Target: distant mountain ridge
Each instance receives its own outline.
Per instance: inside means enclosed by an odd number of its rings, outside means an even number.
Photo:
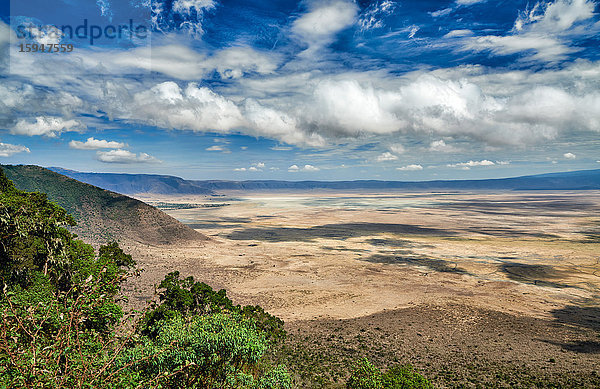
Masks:
[[[211,194],[210,190],[195,185],[192,181],[188,181],[178,177],[165,175],[141,174],[98,173],[85,173],[57,167],[49,167],[48,169],[55,172],[86,183],[108,190],[124,194],[150,193],[159,194]]]
[[[221,180],[187,180],[177,177],[165,175],[98,173],[83,173],[54,167],[49,169],[72,178],[106,189],[125,194],[149,193],[158,194],[204,194],[208,195],[220,190],[313,190],[320,189],[343,190],[368,189],[378,190],[393,189],[416,190],[589,190],[600,189],[600,169],[524,176],[511,178],[472,180],[401,181],[358,180],[354,181],[288,181],[266,180],[233,181]]]
[[[168,244],[184,241],[197,241],[209,239],[200,233],[182,224],[174,218],[151,206],[135,199],[87,184],[38,166],[28,165],[0,165],[6,175],[18,189],[26,191],[39,191],[47,194],[49,199],[67,210],[77,220],[77,225],[72,231],[82,236],[92,243],[103,243],[109,240],[131,240],[147,244]]]

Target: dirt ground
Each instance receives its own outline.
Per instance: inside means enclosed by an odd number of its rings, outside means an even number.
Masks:
[[[600,193],[537,192],[475,193],[335,193],[331,192],[281,193],[230,192],[218,197],[189,196],[185,197],[137,196],[141,200],[161,207],[165,212],[211,238],[193,245],[147,246],[125,242],[125,247],[144,268],[141,276],[127,284],[126,291],[134,306],[140,307],[153,297],[153,285],[174,269],[225,290],[237,304],[257,304],[285,320],[290,336],[283,354],[300,364],[325,358],[319,366],[329,366],[327,374],[316,369],[313,377],[299,377],[300,381],[314,387],[324,376],[329,386],[346,375],[348,362],[363,354],[385,367],[395,362],[411,363],[442,387],[476,386],[472,381],[488,383],[481,387],[539,386],[534,379],[547,376],[564,387],[595,387],[600,349]],[[319,343],[309,351],[298,349],[306,337]]]

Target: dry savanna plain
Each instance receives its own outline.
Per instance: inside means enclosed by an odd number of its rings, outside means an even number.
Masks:
[[[130,281],[125,289],[133,305],[142,306],[153,298],[154,286],[166,273],[177,270],[218,288],[225,288],[234,302],[241,304],[257,304],[285,320],[288,338],[271,357],[284,362],[292,369],[301,365],[303,374],[295,377],[301,387],[341,387],[353,362],[364,355],[380,367],[409,363],[440,387],[600,387],[600,192],[451,192],[429,193],[405,192],[248,192],[223,192],[217,196],[165,196],[140,194],[135,197],[159,208],[210,238],[204,241],[166,246],[150,246],[130,243],[126,246],[144,269],[141,276]]]

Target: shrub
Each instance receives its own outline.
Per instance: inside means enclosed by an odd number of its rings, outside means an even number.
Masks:
[[[151,337],[156,337],[163,321],[170,320],[180,315],[184,316],[205,315],[224,312],[233,313],[254,320],[259,330],[263,332],[267,340],[274,342],[285,338],[284,324],[282,320],[266,312],[259,306],[244,306],[236,305],[228,298],[224,289],[217,291],[205,283],[195,281],[193,277],[188,277],[180,280],[180,273],[176,271],[168,274],[158,286],[160,304],[155,304],[145,315],[141,322],[140,328],[142,333]]]
[[[433,389],[433,385],[425,378],[418,373],[410,366],[397,366],[390,368],[387,372],[383,373],[376,367],[369,362],[366,358],[362,358],[357,364],[352,372],[347,384],[347,389]]]
[[[159,381],[170,388],[290,388],[290,378],[284,368],[261,367],[259,363],[269,345],[263,333],[258,331],[254,321],[235,314],[215,313],[213,314],[186,318],[180,315],[163,323],[155,338],[137,346],[130,354],[128,361],[144,361],[133,365],[138,370],[148,377],[160,377]]]

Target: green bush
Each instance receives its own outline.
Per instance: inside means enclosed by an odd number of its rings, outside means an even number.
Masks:
[[[160,304],[155,304],[147,312],[141,322],[140,328],[142,333],[151,337],[156,337],[160,328],[165,320],[170,320],[179,316],[209,315],[209,314],[225,312],[237,314],[243,317],[253,319],[258,327],[264,334],[269,341],[279,341],[285,337],[284,324],[282,320],[266,312],[260,306],[244,306],[236,305],[228,298],[224,289],[216,291],[206,284],[201,282],[196,282],[192,276],[180,280],[180,273],[176,271],[168,274],[158,287],[160,291],[159,296]]]
[[[369,362],[366,358],[362,358],[357,364],[347,382],[347,389],[433,389],[433,385],[428,380],[418,373],[410,366],[397,366],[390,368],[387,372],[383,373],[376,367]]]
[[[269,345],[263,333],[258,331],[253,320],[235,314],[215,313],[207,315],[186,318],[180,315],[168,321],[164,321],[155,338],[138,345],[122,362],[126,364],[132,361],[142,361],[134,364],[135,369],[150,377],[160,377],[160,382],[170,388],[289,388],[291,380],[283,367],[273,368],[260,366],[260,361]]]
[[[418,373],[410,366],[396,366],[391,368],[385,373],[383,375],[382,379],[384,388],[397,389],[433,389],[433,385],[424,377]]]
[[[384,388],[381,371],[373,365],[366,358],[362,358],[357,364],[352,372],[347,384],[347,389],[379,389]]]

